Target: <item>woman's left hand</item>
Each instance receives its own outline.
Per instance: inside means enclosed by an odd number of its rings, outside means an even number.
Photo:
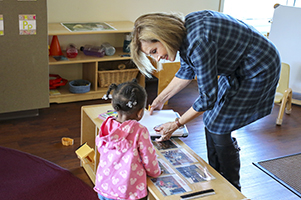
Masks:
[[[162,136],[158,139],[155,140],[158,142],[160,142],[165,141],[170,139],[173,132],[178,129],[178,127],[176,123],[174,122],[169,122],[165,123],[161,125],[155,129],[156,133],[161,135]]]

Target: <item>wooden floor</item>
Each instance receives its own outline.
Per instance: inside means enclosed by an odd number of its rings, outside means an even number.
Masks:
[[[79,161],[74,152],[80,144],[80,112],[81,106],[103,103],[106,101],[100,100],[89,101],[59,104],[51,104],[50,108],[40,109],[38,117],[32,117],[0,121],[0,145],[30,153],[48,160],[57,164],[69,170],[92,187],[92,183],[84,171],[79,165]],[[257,168],[251,163],[268,159],[301,152],[301,106],[293,105],[292,111],[291,115],[284,115],[282,126],[276,126],[275,123],[279,108],[279,106],[275,105],[272,114],[254,123],[234,132],[234,136],[236,137],[241,148],[241,175],[242,193],[249,198],[255,200],[300,199],[277,182],[272,179]],[[204,132],[202,117],[200,117],[187,124],[190,134],[187,138],[181,139],[207,162]],[[172,98],[169,103],[165,108],[171,108],[177,111],[181,114],[189,108],[197,96],[197,90],[196,83],[193,82],[179,94]],[[149,94],[149,103],[156,96],[156,81],[148,81],[146,87]],[[67,147],[61,145],[61,141],[61,137],[72,137],[75,141],[75,145]]]

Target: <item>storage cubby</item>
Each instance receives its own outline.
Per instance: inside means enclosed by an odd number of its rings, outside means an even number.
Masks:
[[[107,88],[112,83],[120,84],[126,81],[130,81],[135,78],[137,78],[139,71],[138,69],[131,60],[128,60],[124,61],[117,61],[99,62],[98,67],[98,86],[101,88]]]
[[[80,50],[76,58],[68,58],[68,60],[63,60],[59,61],[55,60],[52,56],[49,56],[49,69],[53,66],[62,67],[76,64],[81,65],[82,69],[82,76],[80,79],[88,80],[91,84],[91,88],[89,92],[81,94],[74,94],[69,92],[69,87],[67,83],[65,86],[58,87],[59,94],[54,95],[50,95],[49,99],[50,103],[61,103],[86,100],[99,99],[103,97],[107,90],[107,87],[99,87],[99,74],[98,76],[99,69],[104,69],[109,70],[113,68],[112,61],[123,63],[131,63],[131,57],[122,55],[127,54],[122,51],[122,42],[119,47],[115,47],[117,52],[112,56],[106,56],[99,58],[100,57],[86,56]],[[69,31],[59,23],[52,23],[48,24],[48,36],[50,37],[55,35],[59,36],[63,36],[68,38],[68,36],[75,36],[82,35],[84,38],[88,35],[113,35],[117,37],[123,37],[125,33],[130,33],[133,28],[133,23],[129,21],[117,21],[113,22],[105,22],[113,27],[117,30],[92,31],[78,32],[71,32]],[[140,85],[145,86],[145,80],[144,76],[138,73],[137,78]],[[63,51],[65,57],[67,52]],[[120,40],[120,38],[116,38],[116,40]]]

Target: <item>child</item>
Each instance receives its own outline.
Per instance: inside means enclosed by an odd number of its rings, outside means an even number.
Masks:
[[[96,177],[95,185],[94,189],[101,200],[116,199],[147,199],[147,176],[158,177],[161,173],[154,148],[151,141],[147,128],[137,122],[142,118],[146,104],[147,95],[145,89],[138,84],[135,79],[133,81],[120,84],[111,84],[107,93],[107,97],[113,89],[114,91],[112,97],[112,105],[118,114],[117,118],[109,117],[105,120],[100,128],[99,134],[96,138],[96,143],[100,156]]]

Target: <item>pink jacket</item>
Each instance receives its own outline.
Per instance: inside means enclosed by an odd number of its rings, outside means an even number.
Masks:
[[[96,143],[100,156],[96,177],[94,190],[103,196],[108,198],[115,199],[119,198],[124,199],[139,199],[147,196],[147,176],[155,177],[159,176],[161,172],[153,145],[150,138],[147,128],[142,125],[138,122],[134,120],[130,120],[126,121],[121,124],[109,116],[103,123],[100,129],[99,135],[96,138]]]

